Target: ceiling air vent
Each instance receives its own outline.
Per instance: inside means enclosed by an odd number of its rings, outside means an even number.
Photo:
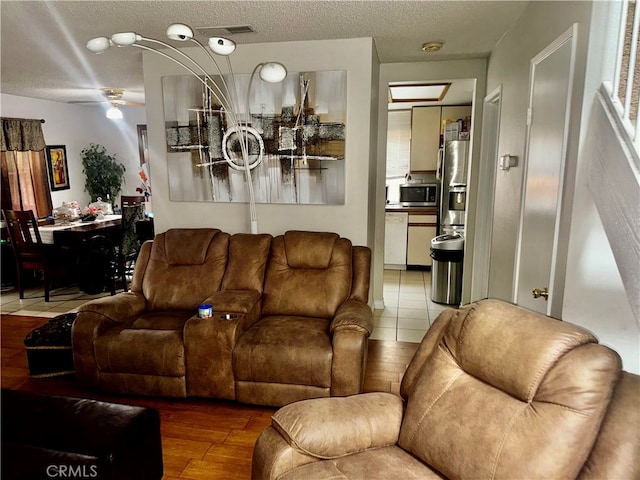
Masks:
[[[213,37],[246,33],[256,33],[253,27],[249,25],[240,25],[236,26],[207,27],[198,28],[195,29],[206,38]]]

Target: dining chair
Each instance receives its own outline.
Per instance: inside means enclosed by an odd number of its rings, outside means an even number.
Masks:
[[[136,232],[136,223],[144,219],[144,203],[139,203],[134,205],[122,206],[121,229],[121,234],[120,243],[118,251],[118,263],[124,291],[128,291],[127,280],[127,276],[132,274],[139,251],[141,247],[141,243]]]
[[[125,207],[139,205],[143,205],[145,201],[145,197],[143,195],[125,196],[121,196],[121,207]]]
[[[43,276],[45,301],[49,302],[54,273],[63,267],[63,257],[53,250],[53,246],[42,243],[38,225],[32,210],[24,211],[18,211],[3,209],[2,213],[7,225],[7,229],[16,264],[19,299],[24,299],[24,271],[43,271]]]
[[[82,292],[92,295],[102,293],[107,285],[112,295],[116,295],[117,255],[114,243],[108,238],[103,235],[95,235],[83,241],[80,251],[77,270],[78,286]]]

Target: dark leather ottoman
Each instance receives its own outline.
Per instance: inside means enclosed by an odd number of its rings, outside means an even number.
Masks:
[[[57,478],[82,478],[118,480],[161,480],[163,473],[162,454],[159,413],[155,409],[117,404],[86,399],[38,394],[13,390],[2,389],[2,466],[1,479],[6,480],[33,480]]]
[[[35,378],[50,377],[71,374],[75,373],[71,341],[71,328],[78,313],[66,313],[53,318],[43,325],[30,332],[24,340],[29,368],[30,376]]]

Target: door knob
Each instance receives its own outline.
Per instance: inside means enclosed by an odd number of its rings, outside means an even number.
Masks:
[[[549,292],[547,287],[543,288],[545,289],[534,288],[532,292],[533,296],[533,298],[538,298],[543,297],[546,301],[548,300]]]

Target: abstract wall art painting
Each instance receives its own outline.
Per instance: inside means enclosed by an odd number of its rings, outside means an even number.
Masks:
[[[248,202],[245,167],[240,142],[247,136],[248,159],[256,203],[325,204],[330,205],[345,204],[345,158],[347,83],[347,71],[317,71],[313,72],[289,72],[283,83],[273,84],[254,79],[250,86],[250,75],[214,76],[214,82],[228,86],[236,100],[233,111],[224,108],[203,86],[203,81],[193,76],[169,76],[162,79],[170,196],[172,201]]]

